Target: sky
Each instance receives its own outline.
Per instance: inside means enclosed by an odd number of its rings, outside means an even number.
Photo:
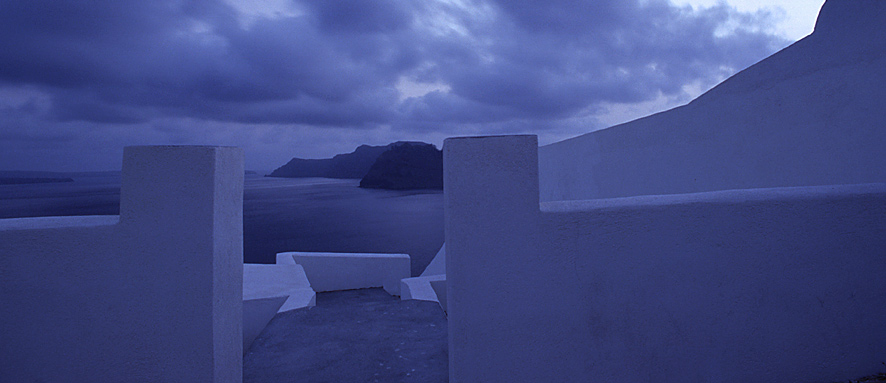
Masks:
[[[543,145],[631,120],[684,104],[728,77],[811,33],[823,0],[558,0],[540,1],[518,0],[92,0],[0,0],[0,159],[0,170],[76,171],[119,170],[125,145],[227,145],[245,148],[247,169],[272,170],[294,157],[321,158],[351,151],[361,144],[381,145],[400,140],[424,141],[440,146],[447,136],[536,133]]]

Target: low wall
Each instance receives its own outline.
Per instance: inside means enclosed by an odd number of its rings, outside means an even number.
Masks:
[[[245,301],[256,299],[285,296],[285,303],[278,307],[278,313],[316,305],[316,294],[313,290],[302,266],[294,263],[290,264],[243,264],[243,297]]]
[[[432,285],[432,282],[445,281],[447,275],[443,274],[438,274],[436,275],[426,276],[406,278],[401,279],[400,284],[400,293],[401,300],[417,300],[432,301],[440,303],[440,299],[435,289]]]
[[[286,252],[277,254],[277,263],[288,262],[287,258],[293,259],[295,263],[303,267],[312,289],[317,292],[321,292],[382,287],[391,295],[400,295],[400,280],[410,276],[410,258],[408,254],[362,253],[331,253],[309,252]]]
[[[445,264],[445,242],[438,251],[435,256],[425,269],[420,276],[427,277],[437,275],[446,275]]]
[[[539,153],[542,201],[573,200],[703,192],[720,190],[886,182],[886,135],[885,122],[886,76],[886,30],[886,3],[874,0],[831,0],[824,5],[814,33],[731,77],[686,105],[639,119],[541,147]]]
[[[493,381],[817,382],[841,380],[880,372],[886,357],[886,280],[881,275],[886,266],[886,184],[749,190],[538,204],[537,144],[535,136],[448,139],[444,146],[450,378],[452,382]]]
[[[242,221],[243,156],[240,149],[207,147],[127,147],[124,152],[120,218],[116,217],[61,217],[0,220],[0,294],[4,315],[0,315],[0,382],[112,382],[237,382],[242,380]]]

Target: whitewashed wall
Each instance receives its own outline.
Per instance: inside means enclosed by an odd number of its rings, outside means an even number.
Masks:
[[[0,220],[0,298],[3,313],[0,317],[0,382],[238,382],[242,380],[242,224],[243,156],[241,149],[210,147],[127,147],[124,156],[120,217],[105,217],[64,217],[9,219]]]
[[[450,377],[453,382],[571,381],[576,382],[745,382],[838,381],[880,372],[886,356],[886,279],[886,184],[750,190],[538,204],[537,142],[534,136],[448,139],[444,145]]]
[[[573,200],[740,189],[886,182],[886,104],[886,70],[886,2],[873,0],[837,0],[825,2],[813,34],[735,75],[685,106],[542,147],[539,152],[542,201]]]

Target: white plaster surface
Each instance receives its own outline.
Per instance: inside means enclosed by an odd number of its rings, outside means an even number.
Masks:
[[[278,263],[274,265],[255,264],[249,263],[243,264],[243,349],[244,353],[277,313],[308,307],[317,306],[317,295],[313,290],[302,266],[295,264],[291,257],[281,257],[277,256]]]
[[[438,281],[447,279],[445,275],[433,275],[429,276],[424,276],[409,278],[405,278],[401,280],[401,286],[400,290],[401,294],[401,300],[418,300],[439,302],[439,300],[436,292],[431,285],[431,281]]]
[[[243,264],[243,299],[248,300],[284,296],[288,297],[277,311],[282,312],[316,305],[316,295],[309,282],[302,266],[297,264]]]
[[[343,290],[378,287],[382,287],[389,293],[393,295],[400,295],[400,280],[410,277],[410,256],[405,254],[359,253],[329,253],[290,252],[277,254],[279,258],[283,254],[291,254],[296,263],[302,266],[313,289],[318,292]]]
[[[433,280],[429,282],[436,295],[441,306],[444,311],[447,311],[447,293],[446,295],[447,290],[446,286],[447,284],[445,279],[438,280]]]
[[[114,225],[119,222],[119,216],[114,215],[112,216],[80,216],[58,217],[40,217],[18,218],[0,219],[0,230],[26,230],[43,229],[85,227],[92,227]]]
[[[6,314],[0,316],[0,380],[12,382],[92,382],[101,381],[152,382],[171,381],[237,382],[242,380],[242,219],[243,155],[240,149],[208,147],[127,147],[124,152],[120,223],[116,217],[95,217],[0,220],[0,297]]]
[[[886,349],[886,278],[881,278],[886,265],[886,184],[855,185],[735,191],[667,196],[539,204],[535,137],[448,138],[444,146],[450,380],[456,382],[556,381],[561,382],[740,382],[839,381],[880,372]]]
[[[429,276],[438,275],[442,275],[446,274],[445,263],[445,242],[440,249],[431,262],[421,274],[422,277]]]
[[[292,255],[292,253],[280,253],[276,254],[276,264],[296,264],[296,263]]]
[[[825,4],[814,33],[785,49],[737,74],[685,106],[546,146],[539,149],[541,201],[573,200],[648,195],[689,193],[719,190],[886,182],[886,130],[882,127],[886,118],[886,86],[886,22],[886,2],[866,0],[831,1]]]
[[[262,331],[277,313],[316,305],[316,293],[311,287],[302,266],[296,264],[291,256],[277,256],[278,264],[243,264],[243,349],[245,354],[254,340]]]
[[[284,296],[268,297],[252,299],[244,299],[243,304],[243,351],[245,355],[248,352],[249,348],[254,341],[261,333],[270,321],[277,313],[280,308],[290,297],[285,295]]]

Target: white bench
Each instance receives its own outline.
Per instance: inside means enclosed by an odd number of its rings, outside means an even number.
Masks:
[[[277,253],[277,263],[289,263],[291,258],[294,263],[302,266],[313,289],[318,292],[382,287],[391,295],[400,295],[400,280],[410,277],[410,257],[406,254],[356,253],[322,253],[300,252]]]

